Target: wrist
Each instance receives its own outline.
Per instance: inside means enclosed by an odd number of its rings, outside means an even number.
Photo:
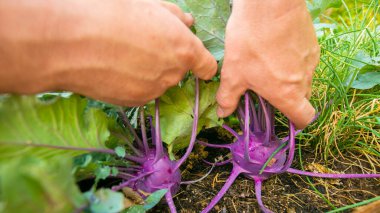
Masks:
[[[256,17],[261,20],[272,20],[278,17],[280,17],[300,7],[304,7],[306,10],[306,4],[305,0],[268,0],[264,1],[250,0],[233,0],[232,13],[235,16],[239,16],[242,18],[252,17]]]

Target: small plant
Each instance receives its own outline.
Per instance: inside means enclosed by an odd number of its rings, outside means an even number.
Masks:
[[[238,110],[241,126],[244,130],[241,136],[229,127],[225,125],[223,127],[236,137],[236,141],[231,144],[223,145],[209,144],[201,141],[197,141],[206,146],[217,148],[229,148],[232,154],[232,159],[219,164],[220,165],[231,162],[234,165],[230,176],[223,187],[202,212],[203,213],[209,212],[223,196],[239,175],[242,174],[247,177],[254,180],[256,197],[261,210],[266,213],[272,212],[264,206],[261,196],[262,186],[262,182],[273,175],[286,172],[314,177],[331,178],[380,178],[380,174],[321,174],[303,171],[291,168],[290,167],[294,157],[295,147],[295,137],[297,133],[293,124],[289,121],[289,127],[290,131],[289,136],[281,140],[275,135],[274,122],[274,114],[270,105],[258,95],[259,105],[257,112],[253,101],[248,92],[245,94],[244,111],[240,107]]]
[[[117,191],[125,187],[131,188],[137,191],[141,190],[145,192],[152,193],[158,190],[167,189],[165,196],[171,212],[176,212],[173,200],[172,195],[178,192],[181,181],[180,167],[190,154],[195,144],[198,122],[199,100],[199,82],[196,78],[195,93],[195,101],[193,127],[190,142],[185,154],[177,161],[170,160],[169,156],[162,143],[161,136],[159,113],[159,100],[156,98],[155,105],[155,126],[153,126],[152,118],[149,117],[151,129],[153,147],[149,147],[145,124],[145,118],[143,110],[140,111],[140,118],[142,141],[138,136],[129,122],[126,116],[122,113],[125,125],[128,126],[133,133],[138,144],[138,148],[135,148],[132,143],[128,145],[134,152],[135,156],[124,156],[127,160],[137,163],[133,167],[125,168],[119,168],[119,170],[124,170],[127,172],[121,172],[118,177],[122,178],[124,181],[117,186],[112,187],[112,190]]]

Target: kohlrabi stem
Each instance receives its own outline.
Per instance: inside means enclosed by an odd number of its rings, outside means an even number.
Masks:
[[[243,132],[244,138],[244,156],[245,160],[250,162],[252,163],[249,153],[250,149],[249,151],[250,128],[249,130],[250,125],[250,121],[249,104],[249,94],[247,91],[244,96],[244,108],[245,112],[244,123],[244,134]]]
[[[177,213],[176,208],[174,204],[173,198],[171,193],[171,189],[170,187],[165,195],[166,200],[168,205],[171,212],[172,213],[176,213],[176,211]]]
[[[237,109],[238,111],[238,116],[237,116],[240,122],[239,123],[241,129],[244,129],[244,117],[245,119],[244,111],[241,106],[240,103]]]
[[[199,110],[199,79],[197,78],[195,78],[195,99],[194,104],[193,119],[193,123],[191,136],[188,148],[187,148],[186,152],[179,161],[177,161],[174,171],[178,169],[189,156],[195,144],[197,133],[198,124]]]
[[[149,147],[147,137],[146,130],[145,117],[144,113],[144,109],[142,106],[140,109],[140,120],[141,130],[142,138],[144,149],[145,154],[148,155],[149,151]]]
[[[125,127],[129,129],[129,130],[133,135],[135,137],[135,141],[136,140],[139,147],[139,148],[143,148],[143,145],[141,140],[137,134],[134,128],[133,128],[122,107],[119,107],[119,114],[121,117],[121,119]]]
[[[128,137],[124,135],[116,132],[112,132],[110,133],[117,137],[124,140],[126,145],[137,155],[140,156],[142,156],[142,152],[141,154],[140,150],[136,149],[133,145],[131,141],[127,138]]]
[[[287,171],[287,172],[295,174],[304,175],[313,177],[328,178],[346,179],[355,178],[380,178],[380,174],[330,174],[316,173],[299,170],[291,168],[290,167]]]
[[[212,200],[208,205],[201,213],[206,213],[210,211],[219,201],[224,195],[231,186],[236,179],[240,174],[241,172],[235,164],[229,177],[222,188]]]
[[[224,148],[229,149],[231,148],[231,144],[212,144],[208,143],[198,140],[197,141],[198,143],[204,146],[216,148]]]
[[[295,148],[295,128],[294,124],[290,121],[289,122],[289,140],[288,147],[289,145],[288,157],[286,162],[284,166],[279,172],[279,173],[287,171],[290,167],[292,163],[294,158]]]
[[[114,191],[118,191],[125,187],[126,187],[131,183],[136,181],[144,177],[153,173],[155,172],[153,171],[150,172],[141,174],[124,182],[123,182],[117,186],[112,187],[113,192]]]
[[[261,107],[265,117],[265,133],[266,131],[265,138],[263,144],[268,147],[269,143],[272,130],[269,116],[266,104],[264,99],[260,96],[258,96]]]
[[[152,143],[154,144],[156,140],[155,132],[155,128],[153,124],[152,117],[153,116],[148,116],[149,123],[151,128],[151,135]]]
[[[158,97],[155,101],[155,119],[156,123],[155,128],[155,145],[156,151],[155,158],[154,162],[156,162],[160,159],[161,159],[164,154],[162,141],[161,138],[160,120],[159,102],[159,98]]]
[[[254,178],[255,186],[255,190],[256,198],[261,209],[264,213],[273,213],[273,212],[266,208],[262,201],[261,192],[262,194],[262,180],[258,178]]]
[[[224,124],[221,126],[233,135],[238,139],[239,138],[239,134],[233,130],[233,129],[228,126]]]
[[[258,121],[257,113],[251,96],[249,96],[249,101],[252,114],[252,120],[253,132],[260,132],[262,131]]]

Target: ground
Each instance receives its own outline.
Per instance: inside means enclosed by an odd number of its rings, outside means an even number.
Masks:
[[[274,176],[263,183],[263,202],[270,209],[275,212],[326,212],[333,209],[328,202],[336,207],[340,207],[366,200],[380,195],[380,179],[366,179],[336,180],[316,178],[310,178],[310,184],[306,177],[284,173],[279,175]],[[200,212],[215,195],[223,185],[233,167],[228,165],[217,167],[206,178],[201,181],[191,185],[183,185],[177,194],[174,199],[178,212]],[[348,153],[344,159],[340,158],[330,161],[326,163],[316,156],[314,150],[310,147],[306,147],[302,149],[302,158],[304,167],[310,171],[321,172],[330,170],[335,172],[354,173],[362,173],[365,171],[380,171],[380,165],[370,165],[363,156]],[[260,212],[258,206],[255,195],[253,181],[248,179],[241,175],[235,182],[223,198],[214,209],[213,212]],[[192,180],[197,179],[207,173],[210,168],[210,166],[200,160],[207,155],[206,159],[210,161],[217,157],[226,155],[229,152],[218,149],[210,149],[206,148],[203,152],[203,147],[197,146],[193,155],[183,169],[183,180]],[[199,137],[212,143],[224,143],[231,138],[224,134],[220,134],[220,131],[214,129],[200,135]],[[152,212],[169,212],[169,211],[164,201]],[[300,169],[299,157],[297,154],[291,167]],[[325,202],[318,193],[322,194],[329,201]]]

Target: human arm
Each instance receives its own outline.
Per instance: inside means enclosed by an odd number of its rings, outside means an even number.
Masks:
[[[192,18],[184,13],[175,5],[159,1],[141,0],[118,0],[108,1],[98,0],[88,1],[80,0],[54,1],[38,0],[33,1],[25,0],[5,0],[0,2],[0,93],[34,94],[40,92],[55,90],[64,90],[76,92],[97,99],[115,104],[131,106],[141,105],[163,94],[167,88],[178,83],[187,71],[191,69],[195,75],[203,79],[210,79],[216,73],[216,62],[199,39],[194,36],[188,28],[193,22]]]
[[[218,115],[222,117],[228,116],[234,111],[241,96],[247,90],[252,90],[267,100],[287,116],[299,128],[303,128],[313,119],[315,112],[309,101],[311,94],[312,75],[319,60],[319,47],[311,19],[304,0],[269,0],[265,1],[247,0],[234,0],[232,13],[227,25],[225,57],[221,73],[221,85],[218,91],[217,100],[219,104]]]

